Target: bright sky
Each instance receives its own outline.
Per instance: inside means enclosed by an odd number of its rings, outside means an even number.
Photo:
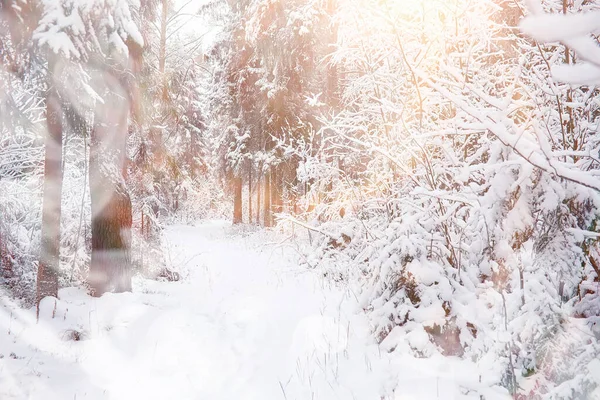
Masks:
[[[173,24],[174,24],[172,29],[177,29],[182,25],[183,25],[178,32],[180,32],[182,36],[190,36],[197,37],[203,34],[202,43],[202,47],[205,48],[209,46],[214,40],[219,31],[218,27],[209,25],[207,20],[199,17],[198,12],[201,6],[209,2],[211,0],[175,0],[174,10],[179,12],[181,14]]]

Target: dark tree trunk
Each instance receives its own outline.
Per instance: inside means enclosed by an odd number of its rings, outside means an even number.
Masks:
[[[51,83],[46,100],[46,117],[48,130],[45,141],[44,181],[41,238],[41,251],[38,268],[36,302],[39,307],[39,301],[46,296],[52,296],[57,297],[58,287],[58,276],[60,244],[61,199],[63,178],[62,163],[62,109],[53,83]]]
[[[250,160],[249,164],[248,175],[248,223],[252,225],[252,219],[253,215],[252,208],[252,164]]]
[[[271,208],[270,206],[271,212],[271,224],[275,223],[273,215],[278,212],[277,207],[277,193],[276,195],[277,189],[277,166],[272,166],[270,173],[270,198]]]
[[[271,208],[275,214],[282,213],[283,211],[283,200],[282,202],[283,194],[283,172],[280,164],[272,169],[271,182],[272,204]],[[274,221],[271,222],[274,223]]]
[[[270,171],[265,172],[264,185],[264,201],[263,205],[264,205],[263,211],[264,221],[264,227],[268,227],[272,226],[272,222],[271,199],[271,176]]]
[[[89,278],[89,282],[93,295],[100,296],[107,291],[113,290],[120,292],[131,290],[131,242],[132,208],[124,177],[126,169],[126,147],[128,131],[127,126],[130,106],[126,89],[113,75],[107,72],[95,90],[102,95],[104,103],[98,105],[95,111],[95,120],[92,132],[90,154],[90,189],[92,220],[92,251]]]
[[[123,184],[119,185],[114,191],[111,198],[102,210],[96,210],[92,220],[92,251],[89,282],[94,295],[99,296],[107,291],[112,290],[119,292],[131,291],[131,233],[132,215],[131,200]],[[100,200],[97,193],[92,199],[92,203],[98,204]]]
[[[257,183],[256,190],[257,194],[256,211],[256,224],[260,226],[260,219],[261,199],[261,184],[260,175],[258,175],[257,178]]]
[[[234,186],[234,207],[233,224],[239,224],[243,222],[242,196],[242,192],[243,186],[241,177],[235,177],[233,182]]]

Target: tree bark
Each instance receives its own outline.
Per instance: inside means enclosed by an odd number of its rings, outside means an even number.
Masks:
[[[248,173],[248,224],[252,224],[253,211],[252,208],[252,163],[250,160],[249,164]]]
[[[58,287],[58,276],[60,245],[61,200],[63,179],[62,162],[62,135],[63,131],[62,120],[62,110],[54,84],[50,82],[46,100],[46,118],[48,131],[46,135],[45,143],[44,180],[41,237],[41,252],[38,266],[36,303],[39,311],[39,303],[41,299],[47,296],[57,297]]]
[[[233,224],[241,224],[243,221],[242,197],[242,191],[243,187],[241,177],[235,177],[233,182],[234,186],[234,207]]]
[[[166,58],[167,25],[168,23],[167,15],[168,13],[168,0],[162,0],[162,7],[160,33],[159,65],[159,71],[161,76],[162,82],[162,94],[163,100],[167,100],[168,94],[168,86],[167,79],[165,74]]]
[[[275,214],[282,213],[283,211],[283,178],[282,163],[280,165],[273,167],[272,171],[271,180],[271,192],[272,198],[271,203],[271,208]],[[272,224],[274,224],[273,217],[272,215]]]
[[[263,207],[264,227],[268,227],[272,226],[272,221],[271,198],[271,174],[269,170],[265,173],[264,182],[264,209]]]
[[[261,198],[261,184],[260,175],[258,175],[257,178],[257,185],[256,189],[257,193],[256,212],[256,224],[260,226],[260,218]]]
[[[89,282],[94,295],[99,296],[108,291],[112,290],[119,292],[131,291],[131,235],[132,213],[131,201],[124,185],[118,185],[114,190],[110,200],[105,206],[103,210],[96,210],[92,220],[92,250]],[[97,205],[101,196],[96,193],[92,198],[92,203]]]
[[[132,209],[131,200],[127,190],[124,177],[126,169],[126,148],[128,131],[127,126],[130,106],[127,89],[120,80],[109,71],[103,75],[94,88],[103,98],[104,102],[96,105],[94,126],[91,137],[90,160],[90,189],[92,220],[92,254],[88,281],[93,295],[100,296],[111,289],[117,292],[131,291],[131,241]]]

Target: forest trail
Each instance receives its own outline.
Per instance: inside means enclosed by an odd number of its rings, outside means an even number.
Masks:
[[[291,251],[266,243],[277,235],[261,231],[244,235],[235,232],[228,222],[211,221],[194,226],[175,226],[167,229],[164,238],[167,261],[183,275],[180,283],[135,279],[133,293],[108,294],[98,299],[89,297],[82,289],[71,288],[60,290],[58,302],[48,297],[42,304],[40,322],[36,324],[34,310],[20,311],[12,304],[3,304],[0,314],[0,399],[62,400],[79,399],[177,399],[285,400],[300,399],[381,399],[389,378],[390,366],[370,338],[366,322],[356,314],[356,299],[349,293],[328,286],[316,274],[297,265]]]

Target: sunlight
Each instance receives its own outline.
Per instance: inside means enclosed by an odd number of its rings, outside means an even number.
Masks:
[[[388,400],[593,398],[600,393],[600,134],[600,45],[600,0],[0,0],[0,400],[136,400],[141,399],[288,400]]]

